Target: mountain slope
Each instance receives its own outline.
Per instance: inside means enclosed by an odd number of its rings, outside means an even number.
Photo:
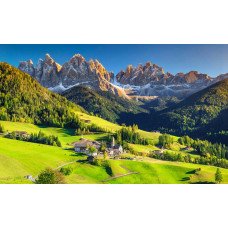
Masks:
[[[70,102],[65,98],[44,88],[32,77],[16,68],[9,65],[9,64],[0,62],[0,119],[3,120],[15,121],[24,122],[47,125],[50,126],[73,126],[75,119],[75,111],[83,111],[83,108]]]
[[[146,113],[146,110],[139,107],[133,102],[123,98],[117,96],[109,92],[105,91],[96,91],[96,92],[91,89],[84,86],[76,86],[72,88],[65,91],[60,94],[65,97],[70,101],[83,107],[86,111],[91,112],[98,115],[107,120],[113,122],[121,123],[126,123],[126,119],[122,116],[126,116],[126,113],[131,114]]]
[[[194,133],[197,137],[197,133],[202,135],[208,132],[214,132],[222,130],[228,131],[227,118],[228,120],[228,79],[222,81],[218,82],[211,86],[194,94],[187,98],[183,101],[176,105],[159,113],[154,124],[158,127],[163,127],[169,129],[173,129],[173,132],[180,134],[185,134]]]

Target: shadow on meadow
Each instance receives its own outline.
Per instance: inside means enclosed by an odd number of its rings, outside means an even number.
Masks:
[[[75,130],[74,129],[62,128],[58,128],[54,130],[59,134],[62,134],[62,137],[65,137],[74,136],[74,132]],[[44,126],[39,126],[40,129],[50,129],[50,127]]]

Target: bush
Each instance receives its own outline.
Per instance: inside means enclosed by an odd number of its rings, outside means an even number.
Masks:
[[[98,166],[102,166],[102,160],[100,159],[94,159],[94,165]]]
[[[50,169],[48,168],[42,171],[41,172],[39,176],[36,181],[37,184],[66,184],[66,182],[62,173],[56,170]]]
[[[71,167],[63,168],[63,166],[60,170],[61,173],[63,173],[63,175],[67,176],[71,174],[73,172],[73,168]]]

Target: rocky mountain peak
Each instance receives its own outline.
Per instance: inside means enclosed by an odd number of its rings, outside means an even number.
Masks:
[[[19,66],[18,68],[22,71],[26,73],[28,73],[28,74],[33,76],[35,71],[34,65],[31,59],[30,59],[26,61],[20,61]]]
[[[137,69],[136,67],[137,72],[138,70],[143,71],[143,67],[142,63],[139,63]]]
[[[33,66],[33,62],[30,58],[27,62],[29,66]]]
[[[185,74],[181,72],[180,72],[175,75],[176,76],[184,76]]]
[[[51,55],[47,54],[45,56],[45,63],[52,64],[54,63],[54,60],[49,56]]]
[[[76,85],[85,85],[95,90],[99,90],[110,91],[116,94],[117,90],[111,83],[114,79],[114,72],[108,72],[98,60],[93,61],[91,58],[87,63],[83,56],[79,54],[74,55],[69,61],[65,62],[62,66],[57,63],[51,58],[49,54],[46,54],[44,60],[41,59],[40,58],[34,69],[33,63],[30,61],[20,63],[18,68],[23,71],[29,74],[36,79],[43,86],[51,90],[56,92],[60,92]]]
[[[149,62],[146,62],[145,66],[147,67],[151,67],[152,66],[151,62],[147,61]]]
[[[131,75],[133,71],[133,69],[132,65],[128,65],[125,71],[125,75],[126,77]]]
[[[76,63],[77,67],[78,66],[83,62],[86,62],[85,58],[80,54],[76,54],[71,58],[70,62],[73,63],[71,64]]]

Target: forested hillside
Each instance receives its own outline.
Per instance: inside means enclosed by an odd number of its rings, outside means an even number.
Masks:
[[[83,107],[87,111],[94,114],[99,116],[107,120],[112,122],[116,122],[120,124],[126,122],[132,124],[135,122],[128,122],[129,118],[127,114],[129,115],[141,113],[147,113],[148,111],[144,109],[139,107],[133,102],[123,98],[117,96],[109,92],[105,91],[96,91],[96,92],[89,88],[84,86],[76,86],[60,94],[65,97],[70,101]]]
[[[16,121],[39,124],[50,126],[67,127],[74,127],[75,123],[76,116],[74,111],[83,111],[83,108],[70,102],[65,98],[42,87],[35,79],[31,77],[27,74],[12,66],[6,63],[0,63],[0,120]]]
[[[178,104],[172,107],[161,112],[156,116],[155,121],[153,121],[153,125],[157,127],[164,128],[164,130],[168,130],[173,133],[182,135],[185,134],[189,134],[195,136],[201,136],[210,133],[214,134],[220,131],[228,131],[228,121],[227,123],[228,115],[228,78],[215,84],[203,90],[192,95]]]

